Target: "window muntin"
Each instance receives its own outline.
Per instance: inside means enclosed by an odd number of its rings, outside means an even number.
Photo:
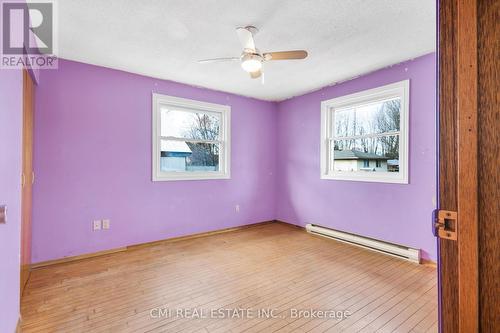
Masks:
[[[409,85],[409,81],[402,81],[397,83],[322,102],[321,165],[321,178],[328,179],[407,183],[407,156]]]
[[[153,180],[184,180],[207,179],[218,179],[229,178],[229,134],[230,108],[227,106],[201,102],[156,94],[153,95]]]

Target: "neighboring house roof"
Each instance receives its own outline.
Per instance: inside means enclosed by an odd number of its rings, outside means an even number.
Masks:
[[[387,161],[388,165],[393,166],[398,166],[399,164],[399,160],[395,159],[391,159]]]
[[[378,160],[389,160],[389,158],[379,155],[372,153],[367,153],[357,150],[352,149],[354,150],[334,150],[334,159],[337,160],[355,160],[359,159]]]
[[[161,144],[161,151],[164,152],[188,153],[192,153],[192,151],[185,142],[181,141],[163,141],[162,139]]]

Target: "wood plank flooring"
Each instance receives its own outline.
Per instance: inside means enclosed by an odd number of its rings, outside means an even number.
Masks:
[[[263,332],[437,332],[437,310],[436,269],[424,266],[309,234],[302,230],[288,225],[274,223],[228,233],[141,248],[94,258],[36,269],[32,273],[22,301],[22,332]],[[312,310],[324,310],[323,316],[332,318],[311,318]]]

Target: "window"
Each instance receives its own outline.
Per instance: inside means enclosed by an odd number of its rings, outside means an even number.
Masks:
[[[325,179],[398,183],[408,183],[408,120],[409,98],[409,80],[399,82],[353,94],[336,98],[322,102],[321,125],[321,178]]]
[[[230,107],[228,106],[208,103],[157,94],[153,94],[153,160],[153,181],[186,180],[213,179],[230,179]]]

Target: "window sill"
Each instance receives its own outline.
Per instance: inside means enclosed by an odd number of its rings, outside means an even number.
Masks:
[[[231,179],[230,174],[226,174],[216,173],[212,174],[204,173],[201,174],[197,173],[193,174],[179,173],[162,173],[158,175],[153,175],[152,182],[165,181],[175,181],[198,180],[216,180]]]
[[[321,179],[329,180],[350,181],[366,182],[383,183],[405,184],[409,184],[407,177],[401,176],[400,175],[392,177],[375,175],[371,176],[367,175],[349,174],[341,174],[343,175],[335,174],[322,174]]]

